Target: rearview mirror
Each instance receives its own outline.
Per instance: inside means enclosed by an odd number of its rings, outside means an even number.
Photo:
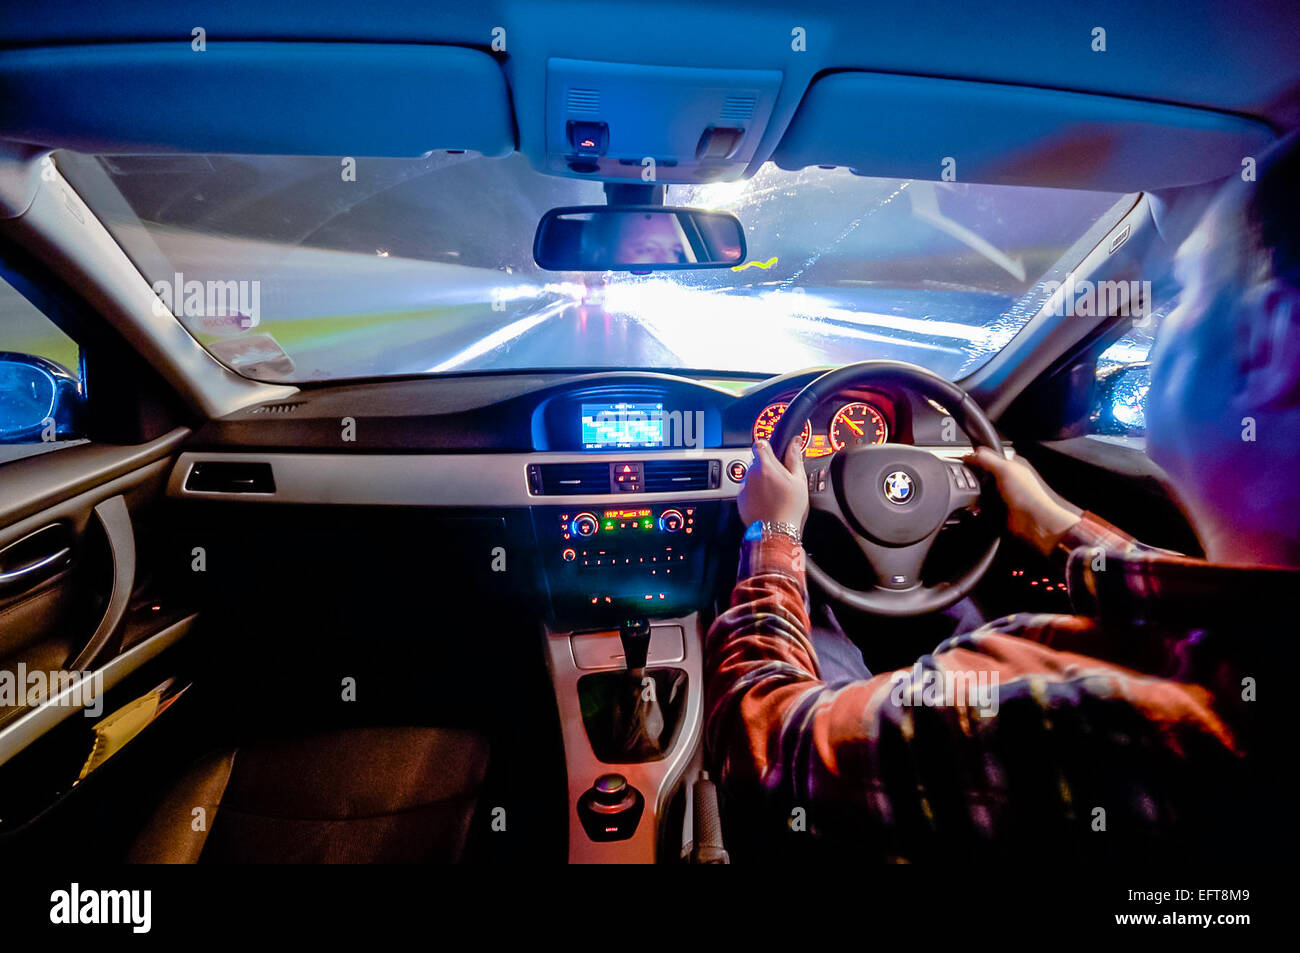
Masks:
[[[743,228],[738,218],[730,213],[657,206],[579,206],[549,210],[539,222],[534,242],[534,259],[542,269],[554,271],[642,271],[730,267],[744,262],[746,251]]]

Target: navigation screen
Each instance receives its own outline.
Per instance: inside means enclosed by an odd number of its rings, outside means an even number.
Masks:
[[[584,403],[580,405],[582,424],[582,438],[584,449],[615,449],[661,447],[663,443],[663,403],[610,402],[594,404]]]

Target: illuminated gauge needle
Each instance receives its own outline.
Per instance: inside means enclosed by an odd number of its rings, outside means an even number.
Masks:
[[[864,430],[852,420],[846,416],[843,421],[859,436],[864,435]]]

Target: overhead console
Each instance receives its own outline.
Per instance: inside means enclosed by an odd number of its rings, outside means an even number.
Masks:
[[[684,183],[734,180],[740,177],[753,157],[768,125],[784,77],[776,70],[707,69],[612,63],[552,58],[547,67],[545,172],[603,179]]]

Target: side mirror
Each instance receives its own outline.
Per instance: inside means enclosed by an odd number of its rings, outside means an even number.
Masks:
[[[80,382],[76,376],[57,363],[38,356],[0,351],[0,444],[40,442],[48,432],[58,436],[75,436],[83,401]]]
[[[534,259],[542,269],[554,271],[630,271],[634,272],[731,267],[743,262],[746,254],[743,228],[738,218],[730,213],[658,206],[605,206],[562,207],[548,211],[539,222],[534,241]]]
[[[1108,368],[1098,375],[1097,401],[1092,412],[1093,433],[1127,436],[1144,436],[1146,432],[1145,409],[1147,393],[1150,385],[1150,363],[1145,361]]]

